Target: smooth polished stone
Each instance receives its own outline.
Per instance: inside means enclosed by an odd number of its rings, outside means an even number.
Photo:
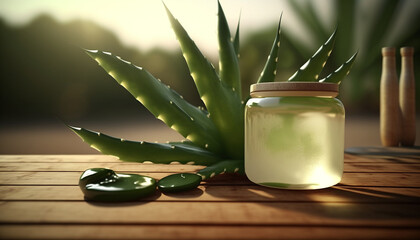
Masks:
[[[136,174],[116,174],[113,170],[104,168],[91,168],[83,172],[79,181],[79,186],[84,194],[85,195],[85,199],[93,201],[114,202],[132,201],[155,194],[156,189],[156,182],[153,178]]]
[[[181,174],[176,174],[170,175],[161,179],[158,183],[158,187],[160,191],[169,193],[172,192],[178,192],[190,190],[195,189],[200,183],[202,179],[199,175],[191,173],[179,173]]]

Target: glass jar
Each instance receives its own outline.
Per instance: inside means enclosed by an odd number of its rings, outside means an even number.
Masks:
[[[293,189],[316,189],[325,188],[337,184],[341,179],[343,171],[345,110],[341,101],[335,98],[338,94],[338,84],[313,82],[271,82],[251,85],[251,98],[247,101],[245,111],[245,171],[248,178],[256,184],[271,187]]]

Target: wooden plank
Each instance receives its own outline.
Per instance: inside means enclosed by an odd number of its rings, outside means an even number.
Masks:
[[[363,204],[343,203],[300,203],[288,202],[284,203],[272,202],[155,202],[121,203],[58,202],[28,201],[6,201],[0,203],[0,223],[8,223],[12,224],[23,223],[28,224],[39,223],[48,224],[52,223],[59,224],[157,224],[201,224],[268,225],[290,225],[311,226],[318,225],[341,226],[410,227],[420,227],[420,204],[390,204],[368,203]]]
[[[364,187],[342,187],[336,186],[331,188],[311,191],[296,191],[273,189],[254,185],[246,186],[209,186],[200,186],[195,190],[174,194],[162,194],[157,191],[155,195],[151,197],[139,200],[140,201],[176,201],[215,202],[219,201],[232,202],[330,202],[353,203],[367,203],[371,202],[388,203],[416,203],[420,202],[420,188],[386,188]],[[84,201],[83,194],[78,186],[0,186],[0,200],[15,201]]]
[[[387,187],[420,187],[420,174],[416,173],[345,173],[339,185],[342,186],[366,186]]]
[[[419,157],[417,156],[387,156],[361,155],[357,155],[345,154],[344,162],[347,163],[347,162],[360,163],[400,163],[404,164],[419,163],[420,161]]]
[[[43,225],[4,225],[0,227],[0,236],[5,239],[109,239],[118,239],[122,240],[127,239],[213,239],[217,238],[228,239],[331,239],[407,239],[418,239],[420,235],[420,230],[413,228],[367,228],[345,227],[330,227],[326,226],[316,227],[274,226],[207,226],[185,225],[174,226],[168,225],[159,226],[151,225]]]
[[[20,162],[25,163],[51,163],[55,162],[66,163],[64,162],[71,163],[119,163],[123,162],[116,157],[112,156],[95,154],[89,155],[0,155],[0,162],[4,163],[5,162],[16,163]],[[413,156],[371,156],[357,155],[345,154],[344,162],[365,163],[403,163],[407,164],[414,163],[420,163],[419,157]]]
[[[420,187],[420,173],[344,173],[341,181],[338,186],[361,186],[384,187]],[[74,186],[78,184],[78,180],[82,172],[2,172],[0,175],[0,185],[72,185]],[[225,175],[217,176],[214,178],[204,182],[205,184],[230,185],[255,185],[244,176],[233,174],[227,174]],[[170,174],[171,173],[154,173],[132,172],[152,177],[156,179],[160,179]]]
[[[420,163],[412,164],[389,163],[388,163],[345,163],[344,166],[344,172],[357,172],[361,173],[365,172],[366,173],[370,172],[379,173],[395,172],[410,173],[420,173]]]
[[[120,163],[121,162],[117,157],[106,155],[95,154],[73,155],[69,154],[67,155],[0,155],[0,162],[18,162],[31,163],[29,162],[38,163],[61,162],[77,163],[82,162],[87,162],[85,163],[94,162]]]
[[[53,186],[60,185],[78,185],[78,181],[80,176],[83,172],[1,172],[0,177],[0,185],[46,185]],[[217,176],[203,183],[208,184],[224,184],[243,185],[247,185],[252,184],[245,176],[236,174],[227,174],[223,175]],[[171,174],[172,173],[159,173],[137,172],[132,172],[132,173],[144,175],[152,177],[158,180],[162,178]]]
[[[420,159],[420,148],[412,147],[386,147],[380,146],[376,147],[372,146],[368,147],[364,146],[362,147],[350,147],[345,149],[345,152],[349,154],[361,155],[368,156],[373,156],[382,157],[386,156],[405,157],[413,157],[419,159]]]
[[[0,175],[0,185],[53,185],[51,186],[58,185],[78,185],[78,181],[80,176],[82,172],[2,172]],[[167,173],[156,173],[152,174],[144,174],[158,179],[159,179],[167,175]]]
[[[62,172],[76,171],[78,172],[83,171],[89,168],[100,167],[113,169],[114,171],[127,172],[195,172],[205,167],[203,166],[188,165],[178,164],[174,164],[166,165],[168,164],[130,163],[125,162],[115,163],[66,163],[68,162],[61,163],[57,162],[51,163],[27,163],[5,162],[7,163],[0,162],[0,172],[5,171],[25,172],[26,171],[57,171]],[[420,163],[416,164],[378,163],[344,163],[344,172],[397,172],[416,173],[420,173]]]
[[[140,163],[130,163],[126,162],[112,163],[68,163],[67,162],[63,163],[58,162],[50,163],[12,163],[8,162],[6,163],[0,162],[0,172],[5,171],[25,172],[28,171],[34,172],[35,171],[40,172],[38,171],[64,172],[62,171],[69,172],[73,171],[78,172],[83,171],[90,168],[97,168],[97,167],[114,169],[114,171],[129,172],[192,172],[197,171],[205,167],[203,166],[190,165],[182,164],[162,164]]]

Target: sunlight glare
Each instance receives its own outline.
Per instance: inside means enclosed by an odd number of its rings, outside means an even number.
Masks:
[[[82,1],[84,0],[64,1],[47,0],[41,1],[3,0],[0,3],[0,16],[11,24],[20,25],[26,24],[41,13],[47,14],[62,22],[68,22],[78,19],[91,21],[114,32],[125,44],[146,50],[156,47],[161,47],[172,50],[180,48],[168,21],[165,10],[161,1],[151,0],[124,0],[120,1],[98,0]],[[214,58],[217,54],[217,1],[199,0],[165,0],[164,2],[173,14],[177,18],[200,49]],[[241,36],[248,33],[269,25],[275,25],[281,12],[286,10],[288,5],[275,0],[267,0],[263,2],[256,0],[220,0],[233,35],[241,12]]]

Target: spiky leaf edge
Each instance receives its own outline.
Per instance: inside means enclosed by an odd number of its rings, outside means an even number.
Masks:
[[[294,73],[287,81],[302,81],[311,82],[318,81],[318,78],[330,55],[334,46],[335,39],[337,28],[333,33],[328,39],[315,53],[306,63],[301,66],[299,70]]]
[[[197,172],[197,174],[201,176],[203,180],[211,178],[220,174],[229,173],[234,173],[245,174],[244,167],[244,162],[241,160],[225,160],[220,162],[219,162],[205,168]]]
[[[104,154],[116,156],[123,161],[142,163],[148,161],[161,164],[169,164],[173,162],[178,162],[182,164],[188,164],[209,166],[210,165],[222,161],[215,154],[206,150],[192,145],[188,143],[179,143],[181,142],[163,144],[159,143],[141,142],[131,141],[113,137],[102,133],[96,132],[81,128],[70,126],[68,127],[93,148]]]
[[[353,65],[355,59],[357,55],[357,51],[354,55],[338,68],[333,72],[326,77],[320,80],[319,82],[327,82],[340,84],[343,79],[349,74],[350,70]]]
[[[240,99],[236,96],[239,90],[234,88],[230,88],[220,80],[214,68],[206,58],[202,54],[196,45],[179,22],[165,5],[168,17],[179,42],[182,51],[201,98],[210,114],[212,120],[218,129],[223,141],[228,158],[243,159],[244,149],[243,143],[244,135],[244,109]]]
[[[231,37],[230,30],[223,10],[220,4],[220,1],[218,1],[218,32],[219,54],[219,76],[221,81],[231,88],[238,90],[236,95],[241,101],[241,83],[239,65],[238,57],[234,45],[234,41]]]
[[[278,50],[280,46],[280,41],[281,27],[280,29],[282,16],[281,14],[279,21],[275,38],[269,55],[264,68],[260,75],[259,79],[258,79],[257,83],[269,82],[273,82],[277,73],[278,54]]]
[[[240,16],[239,18],[236,30],[235,36],[233,42],[234,49],[238,59],[240,58],[240,51],[239,53],[240,45],[240,33],[239,35],[240,29]]]
[[[157,118],[189,140],[201,147],[206,148],[220,154],[224,153],[221,143],[221,138],[216,127],[205,110],[197,108],[184,100],[182,96],[161,81],[157,79],[146,70],[109,53],[103,52],[96,50],[86,50],[86,53],[92,58],[97,61],[99,65],[121,85],[127,90],[153,114]]]

